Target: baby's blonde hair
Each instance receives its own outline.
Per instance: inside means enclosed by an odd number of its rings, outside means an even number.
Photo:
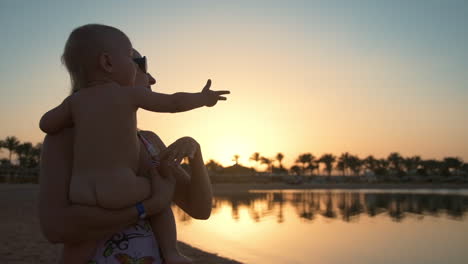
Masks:
[[[98,24],[88,24],[74,29],[70,34],[66,42],[63,54],[61,60],[67,69],[70,75],[71,85],[71,93],[75,92],[86,86],[86,85],[89,80],[90,71],[94,71],[98,61],[99,56],[102,52],[111,50],[116,37],[123,39],[130,42],[127,36],[120,30],[110,26]]]

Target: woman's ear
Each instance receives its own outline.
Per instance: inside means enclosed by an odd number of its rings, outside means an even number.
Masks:
[[[99,56],[99,67],[104,71],[108,73],[110,73],[113,71],[112,62],[111,56],[107,53],[101,53]]]

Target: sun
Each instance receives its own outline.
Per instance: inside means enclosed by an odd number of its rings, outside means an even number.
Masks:
[[[244,166],[250,167],[254,164],[249,160],[250,155],[254,152],[255,146],[251,141],[253,140],[251,139],[234,135],[225,134],[215,138],[205,146],[203,153],[205,160],[213,159],[221,164],[226,167],[235,164],[234,155],[239,155],[239,159],[238,162]]]

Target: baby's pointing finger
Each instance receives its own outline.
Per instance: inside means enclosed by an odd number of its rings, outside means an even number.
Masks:
[[[211,80],[209,78],[205,86],[202,91],[203,92],[207,92],[210,88],[211,84]]]

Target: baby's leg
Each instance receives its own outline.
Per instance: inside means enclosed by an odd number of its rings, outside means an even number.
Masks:
[[[150,220],[153,231],[162,251],[162,255],[164,259],[164,264],[188,264],[193,263],[192,260],[182,255],[179,251],[177,247],[177,239],[176,226],[174,216],[171,208],[169,207],[158,214],[151,217]]]
[[[106,177],[101,177],[97,176],[96,183],[96,199],[99,206],[110,209],[117,209],[135,205],[135,204],[148,198],[151,194],[151,187],[148,178],[136,176],[134,172],[129,168],[121,168],[119,169],[113,169],[103,173],[107,173]]]

